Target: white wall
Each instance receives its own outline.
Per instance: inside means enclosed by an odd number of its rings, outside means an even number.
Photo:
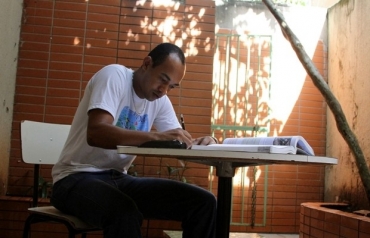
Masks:
[[[260,3],[247,2],[236,5],[222,6],[217,7],[216,29],[232,29],[239,34],[243,36],[247,33],[253,35],[272,35],[272,54],[271,61],[273,62],[271,66],[271,90],[269,106],[271,111],[270,117],[277,121],[282,122],[282,130],[289,118],[300,94],[307,75],[305,70],[297,57],[290,44],[283,35],[281,29],[276,20],[264,4]],[[303,45],[307,54],[313,58],[318,42],[322,42],[326,47],[327,33],[327,20],[326,22],[327,9],[318,7],[302,7],[300,6],[286,7],[279,6],[278,8],[282,13],[287,23]],[[272,133],[281,133],[281,131]],[[269,134],[273,136],[278,134]]]
[[[311,0],[311,5],[313,6],[322,7],[329,8],[336,4],[336,3],[340,1],[341,0]]]
[[[341,105],[349,125],[356,135],[368,164],[370,163],[370,127],[369,123],[370,113],[369,107],[370,103],[369,90],[370,92],[370,69],[369,65],[370,59],[370,23],[370,1],[366,0],[357,1],[355,0],[342,0],[328,11],[328,17],[328,44],[329,48],[328,61],[329,86]],[[363,196],[362,191],[362,185],[358,177],[358,172],[353,155],[351,153],[348,146],[338,131],[332,113],[328,113],[327,138],[327,155],[338,158],[338,165],[328,167],[326,175],[326,201],[335,201],[337,198],[339,201],[348,200],[350,195],[357,200]]]
[[[4,195],[6,190],[8,175],[9,164],[10,144],[12,122],[13,114],[14,98],[17,62],[18,55],[19,39],[22,11],[23,0],[0,0],[0,195]]]

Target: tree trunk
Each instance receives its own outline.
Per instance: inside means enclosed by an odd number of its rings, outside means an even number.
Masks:
[[[311,78],[314,84],[319,90],[325,99],[335,118],[337,128],[349,147],[354,156],[361,180],[366,192],[368,201],[370,202],[370,172],[368,167],[362,150],[359,145],[356,135],[354,134],[349,126],[340,104],[315,66],[310,58],[305,51],[301,43],[286,23],[283,16],[276,8],[274,4],[271,0],[262,0],[279,24],[285,37],[291,44],[293,49],[296,53],[307,73]]]

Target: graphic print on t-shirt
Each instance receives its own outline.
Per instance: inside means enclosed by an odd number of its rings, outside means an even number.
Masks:
[[[140,115],[133,111],[127,106],[125,107],[124,107],[120,114],[116,124],[116,126],[118,126],[125,129],[135,130],[144,131],[149,131],[148,120],[148,114]]]

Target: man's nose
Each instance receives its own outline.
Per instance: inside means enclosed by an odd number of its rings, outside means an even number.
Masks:
[[[162,94],[164,95],[167,94],[168,91],[170,91],[169,86],[164,84],[161,84],[158,89],[161,93]]]

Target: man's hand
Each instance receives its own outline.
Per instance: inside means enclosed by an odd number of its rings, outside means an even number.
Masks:
[[[157,140],[177,140],[179,141],[187,144],[187,148],[190,148],[193,140],[191,136],[187,131],[180,128],[176,128],[178,129],[174,129],[162,132],[156,132]]]
[[[193,145],[207,145],[214,144],[218,143],[217,139],[211,136],[203,136],[205,137],[200,137],[193,140]]]

